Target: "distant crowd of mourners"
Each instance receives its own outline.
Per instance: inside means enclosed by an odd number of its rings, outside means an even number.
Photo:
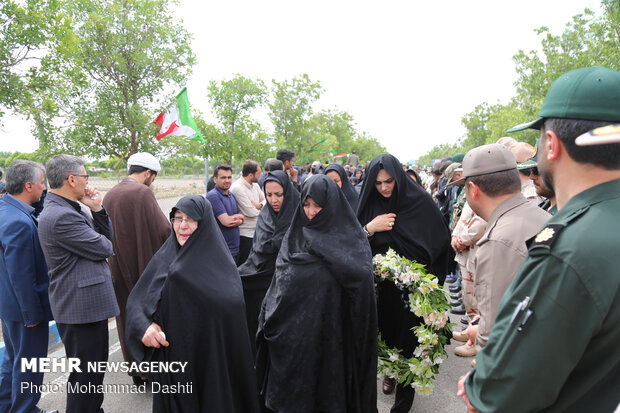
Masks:
[[[0,376],[0,412],[57,412],[37,407],[44,373],[21,370],[21,358],[47,357],[48,322],[55,319],[67,356],[86,362],[107,362],[109,351],[108,319],[114,316],[125,362],[187,362],[180,371],[129,372],[136,387],[152,382],[177,391],[153,392],[153,412],[377,412],[378,335],[407,359],[415,353],[419,341],[412,330],[423,321],[406,307],[399,286],[374,277],[373,256],[390,251],[421,264],[441,282],[463,327],[453,327],[453,339],[464,343],[454,349],[457,356],[472,357],[472,367],[454,386],[470,412],[613,412],[620,404],[620,278],[614,253],[620,249],[620,146],[616,124],[620,122],[620,72],[598,66],[566,72],[550,87],[538,119],[509,129],[509,133],[530,128],[541,132],[535,146],[508,137],[438,161],[427,167],[404,165],[393,155],[382,154],[364,163],[354,151],[343,164],[316,161],[301,168],[295,165],[295,152],[282,148],[262,165],[247,159],[238,175],[230,165],[216,164],[205,195],[183,196],[166,217],[150,188],[162,166],[157,158],[143,151],[128,157],[128,175],[104,195],[89,185],[83,159],[67,154],[53,156],[46,165],[18,159],[6,167],[0,202],[0,312],[5,349]],[[396,392],[391,412],[409,412],[414,402],[415,387],[388,375],[380,377],[383,393]],[[67,413],[102,412],[104,392],[67,392]],[[84,371],[69,374],[69,385],[102,386],[104,371]],[[19,391],[22,382],[34,383],[30,391]],[[191,384],[190,392],[179,391],[185,384]]]

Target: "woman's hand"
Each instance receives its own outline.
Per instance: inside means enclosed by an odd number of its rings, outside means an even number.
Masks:
[[[376,216],[373,220],[369,222],[366,226],[367,231],[372,235],[377,232],[389,231],[393,229],[395,222],[396,214],[392,213],[387,213],[389,214],[384,214]]]
[[[161,346],[168,347],[169,343],[164,337],[163,333],[159,325],[153,322],[146,330],[142,339],[143,344],[148,347],[160,348]]]

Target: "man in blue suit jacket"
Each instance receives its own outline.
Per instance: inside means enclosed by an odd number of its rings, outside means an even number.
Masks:
[[[0,199],[0,315],[5,346],[5,352],[0,371],[0,411],[27,413],[52,411],[38,409],[37,404],[41,396],[40,392],[30,390],[41,386],[44,373],[27,371],[21,372],[21,358],[37,358],[46,357],[48,340],[48,323],[52,318],[48,295],[49,282],[47,268],[37,233],[37,222],[33,215],[34,209],[30,204],[38,202],[45,187],[44,166],[31,161],[15,160],[6,171],[6,184],[7,194]],[[35,384],[24,391],[21,387],[22,382]]]
[[[108,360],[109,346],[108,319],[119,314],[109,266],[106,259],[113,255],[111,220],[101,205],[102,197],[95,189],[87,185],[88,179],[83,160],[72,155],[56,155],[47,164],[47,176],[50,189],[46,197],[43,211],[39,220],[39,237],[49,270],[50,285],[49,290],[50,303],[67,356],[81,359],[81,372],[70,372],[68,383],[73,387],[96,387],[103,383],[104,372],[88,372],[86,362],[104,362]],[[67,392],[67,413],[87,413],[102,412],[103,393]],[[78,201],[90,209],[91,215],[82,208]]]

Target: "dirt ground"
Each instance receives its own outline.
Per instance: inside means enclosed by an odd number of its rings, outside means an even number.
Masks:
[[[157,177],[151,187],[157,199],[183,196],[193,194],[206,194],[205,178],[173,178]],[[94,178],[89,180],[89,184],[93,186],[103,194],[108,191],[120,181],[117,179],[112,179]]]

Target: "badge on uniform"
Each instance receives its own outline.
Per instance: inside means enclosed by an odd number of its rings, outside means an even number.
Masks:
[[[537,248],[545,248],[550,249],[560,232],[566,225],[562,223],[561,224],[555,223],[557,224],[549,224],[542,229],[534,238],[530,240],[529,250]]]

